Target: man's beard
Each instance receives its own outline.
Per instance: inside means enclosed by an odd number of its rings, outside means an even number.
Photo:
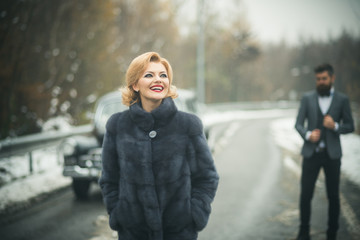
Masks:
[[[316,89],[319,95],[322,96],[330,96],[330,91],[332,86],[331,82],[329,85],[323,84],[317,86]]]

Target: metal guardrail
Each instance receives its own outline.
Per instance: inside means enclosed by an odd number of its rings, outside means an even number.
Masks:
[[[16,155],[24,154],[29,153],[31,159],[31,152],[35,150],[39,149],[59,143],[64,139],[73,135],[86,134],[90,133],[93,129],[92,125],[89,124],[71,128],[70,130],[64,131],[53,131],[35,134],[25,136],[21,137],[11,138],[0,141],[0,159],[10,157]]]

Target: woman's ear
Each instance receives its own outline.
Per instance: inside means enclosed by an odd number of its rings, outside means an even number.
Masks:
[[[138,86],[136,85],[138,84],[134,84],[133,86],[132,84],[132,89],[136,92],[140,91],[139,90]]]

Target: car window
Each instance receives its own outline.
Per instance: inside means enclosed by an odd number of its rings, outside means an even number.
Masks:
[[[195,104],[195,99],[194,99],[190,98],[192,99],[187,99],[186,102],[187,108],[188,108],[190,112],[194,113],[198,112],[197,111]]]
[[[178,110],[186,112],[197,113],[196,103],[196,99],[192,97],[182,97],[180,94],[179,97],[174,99],[176,105],[178,109]]]
[[[98,111],[97,116],[95,120],[97,127],[101,129],[101,130],[105,130],[105,126],[107,121],[110,117],[112,114],[123,111],[128,108],[122,104],[121,101],[111,101],[113,102],[108,101],[106,103],[100,104],[97,110]]]
[[[178,110],[183,111],[185,111],[186,113],[187,109],[186,106],[183,101],[182,101],[180,97],[176,98],[175,97],[174,101],[178,109]]]

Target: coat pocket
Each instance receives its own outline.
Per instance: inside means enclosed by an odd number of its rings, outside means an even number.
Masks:
[[[193,220],[195,224],[195,227],[197,231],[200,231],[205,228],[206,225],[208,221],[211,209],[210,205],[208,203],[204,203],[201,201],[194,198],[191,200],[192,216]]]
[[[178,232],[182,230],[192,224],[191,207],[190,199],[180,199],[177,201],[170,203],[163,213],[163,222],[165,229],[166,232]]]
[[[125,199],[121,200],[120,199],[119,208],[119,212],[118,221],[119,225],[123,226],[124,227],[129,228],[137,226],[139,227],[142,226],[142,228],[145,224],[145,220],[142,208],[140,204],[138,203],[131,203],[129,202]]]
[[[110,212],[109,218],[109,222],[110,228],[116,231],[118,231],[120,227],[118,221],[119,214],[118,207],[119,209],[119,204],[117,204],[115,208]]]

